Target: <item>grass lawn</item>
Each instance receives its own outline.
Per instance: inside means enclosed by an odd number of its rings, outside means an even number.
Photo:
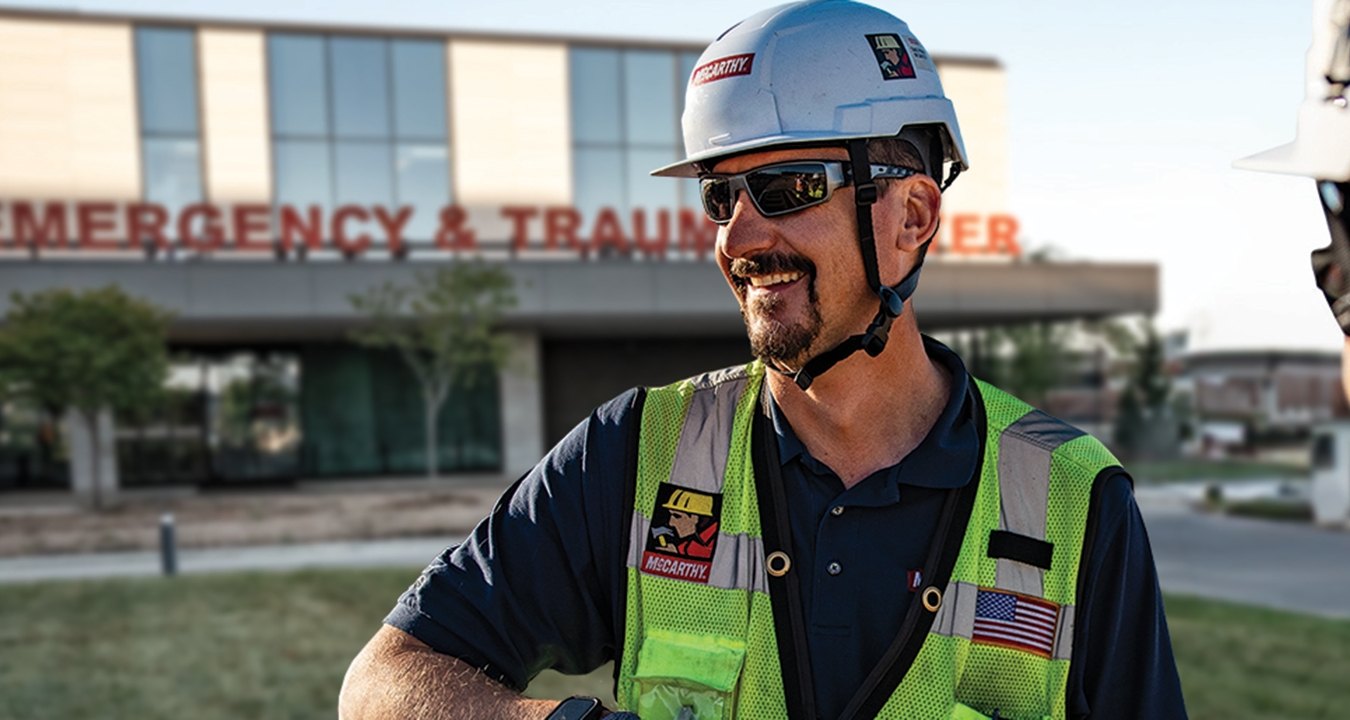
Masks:
[[[275,574],[238,574],[0,586],[0,718],[137,718],[332,718],[343,671],[416,571],[400,570],[330,570]],[[1169,619],[1192,718],[1342,717],[1350,703],[1350,622],[1330,621],[1185,598],[1168,598]],[[582,679],[545,674],[530,689],[542,698],[609,691],[608,667]]]

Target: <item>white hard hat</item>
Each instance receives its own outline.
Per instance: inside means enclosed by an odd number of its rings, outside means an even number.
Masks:
[[[721,34],[701,55],[688,81],[682,124],[687,158],[652,172],[657,176],[696,177],[700,167],[724,156],[771,147],[896,136],[903,128],[931,124],[942,129],[943,158],[930,159],[930,174],[940,175],[944,158],[966,170],[967,160],[953,105],[945,96],[931,56],[903,21],[879,9],[847,0],[812,0],[775,7],[750,17]]]
[[[1307,83],[1305,99],[1299,109],[1296,139],[1292,142],[1237,161],[1234,166],[1245,169],[1310,176],[1317,179],[1344,182],[1350,181],[1350,108],[1346,104],[1344,83],[1350,78],[1350,38],[1347,34],[1350,23],[1350,0],[1314,0],[1313,20],[1314,24],[1313,40],[1307,55]]]

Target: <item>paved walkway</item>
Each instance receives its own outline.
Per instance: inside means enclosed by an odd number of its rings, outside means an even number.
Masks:
[[[422,567],[449,545],[459,540],[455,537],[362,541],[190,550],[180,550],[177,569],[184,574],[250,570],[288,570],[316,567],[370,567],[403,565],[416,568]],[[156,552],[126,552],[36,556],[0,559],[0,584],[44,580],[132,576],[153,576],[161,573],[161,558]]]
[[[1175,502],[1149,496],[1145,490],[1140,500],[1163,589],[1167,592],[1217,598],[1236,602],[1332,617],[1350,619],[1350,532],[1321,529],[1301,523],[1267,521],[1196,513]]]
[[[1146,519],[1163,590],[1331,617],[1350,618],[1350,532],[1327,531],[1305,525],[1215,516],[1191,512],[1178,494],[1141,487],[1139,501]],[[458,537],[444,537],[180,551],[179,568],[184,574],[255,569],[284,570],[311,567],[423,566]],[[160,558],[154,551],[0,559],[0,583],[75,578],[154,575],[160,572]]]

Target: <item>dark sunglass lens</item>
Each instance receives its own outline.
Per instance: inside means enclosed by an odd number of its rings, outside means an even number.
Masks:
[[[767,216],[789,213],[824,201],[828,194],[826,171],[822,164],[802,164],[784,165],[753,171],[746,176],[747,184],[761,212]]]
[[[730,182],[724,178],[705,178],[700,181],[701,196],[705,211],[709,218],[718,223],[728,222],[732,213],[732,200],[730,190]]]

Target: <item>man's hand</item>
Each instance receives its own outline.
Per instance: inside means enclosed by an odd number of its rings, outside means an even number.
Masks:
[[[382,626],[352,662],[345,676],[339,699],[340,720],[485,718],[516,720],[543,720],[553,711],[557,701],[528,699],[484,675],[475,668],[456,658],[438,653],[409,634],[390,626]]]

